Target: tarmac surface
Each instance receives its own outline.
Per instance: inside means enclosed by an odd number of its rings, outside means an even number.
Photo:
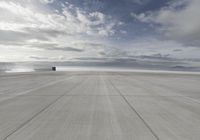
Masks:
[[[117,72],[32,72],[34,73],[4,74],[0,74],[0,140],[200,140],[200,75],[196,74],[160,73]]]

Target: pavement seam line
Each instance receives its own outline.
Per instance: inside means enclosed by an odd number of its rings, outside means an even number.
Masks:
[[[84,83],[82,82],[86,80],[80,80],[82,81],[78,83],[65,93],[65,94],[61,95],[53,101],[38,112],[29,119],[27,120],[18,127],[5,137],[1,140],[6,140],[12,135],[22,128],[27,124],[30,122],[39,115],[47,109],[54,104],[60,99],[64,96],[65,96],[66,93],[68,93],[72,91],[74,89],[80,85],[82,84],[80,83]]]
[[[157,140],[159,140],[159,137],[158,136],[152,129],[149,125],[137,111],[128,101],[126,98],[121,92],[113,83],[113,81],[112,83],[109,79],[109,81],[114,89],[115,89],[124,100],[131,109],[132,111],[136,113],[136,114],[141,120],[144,124],[146,126],[156,139]]]
[[[49,82],[38,87],[26,90],[26,91],[16,93],[16,95],[21,95],[26,94],[30,92],[38,90],[42,88],[43,88],[56,84],[60,82],[62,82],[69,79],[70,78],[74,76],[70,76],[70,77],[64,79],[51,82]]]
[[[200,101],[192,98],[185,95],[180,94],[180,90],[179,92],[178,90],[179,93],[176,92],[175,94],[177,95],[173,96],[174,97],[178,97],[185,98],[187,100],[189,100],[195,103],[200,104]],[[156,83],[152,83],[152,82],[148,80],[148,82],[149,82],[153,85],[159,87],[161,87],[161,89],[171,89],[168,91],[174,92],[173,88],[172,90],[171,87],[166,87],[166,85],[161,85]],[[157,95],[155,96],[162,97],[172,97],[172,96],[167,96]],[[143,82],[145,81],[143,80],[142,80]],[[127,76],[126,79],[128,78]]]
[[[46,87],[57,84],[58,83],[68,80],[72,77],[74,76],[72,75],[67,78],[60,80],[55,81],[53,82],[49,82],[45,84],[44,84],[41,86],[36,88],[32,88],[24,91],[23,92],[19,92],[14,95],[10,95],[0,94],[4,96],[11,97],[4,100],[0,100],[0,102],[14,98],[18,96],[23,96],[27,94],[28,93],[39,90]]]

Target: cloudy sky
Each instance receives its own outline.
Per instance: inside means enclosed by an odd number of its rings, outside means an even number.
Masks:
[[[109,61],[124,60],[122,62],[134,60],[145,60],[148,62],[186,62],[190,65],[199,65],[200,57],[200,0],[0,0],[0,62],[23,61]]]

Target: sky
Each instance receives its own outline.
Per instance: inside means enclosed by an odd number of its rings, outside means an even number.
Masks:
[[[200,66],[200,13],[200,0],[0,0],[0,62],[40,61],[51,61],[102,62],[116,62],[125,63],[135,61],[155,64],[159,63],[194,66]]]

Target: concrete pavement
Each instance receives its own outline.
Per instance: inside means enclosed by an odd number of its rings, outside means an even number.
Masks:
[[[40,72],[35,73],[13,74],[0,75],[0,140],[199,140],[200,136],[200,75],[196,74],[178,74],[162,73],[158,74],[154,73],[120,72]]]

